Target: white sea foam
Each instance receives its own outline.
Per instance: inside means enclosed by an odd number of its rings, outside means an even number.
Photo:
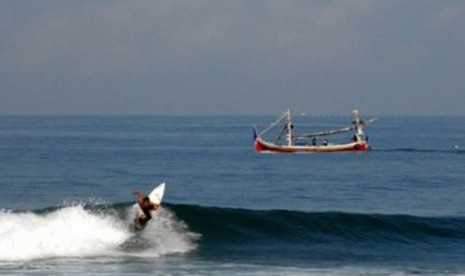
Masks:
[[[5,211],[0,211],[0,261],[15,261],[62,257],[116,256],[129,254],[157,256],[165,254],[190,251],[195,247],[195,235],[189,233],[182,222],[176,220],[169,210],[161,209],[145,230],[139,233],[134,233],[129,226],[129,221],[123,220],[115,214],[94,212],[86,210],[82,205],[64,207],[48,213],[38,214],[29,212],[23,213],[17,213]],[[127,217],[133,218],[133,213]],[[127,210],[132,212],[132,207]]]
[[[152,220],[148,224],[144,230],[138,233],[126,241],[122,246],[123,251],[132,254],[140,256],[157,256],[178,253],[183,253],[196,249],[196,242],[201,235],[189,231],[186,224],[175,217],[177,216],[168,209],[162,208],[156,212],[156,213]],[[128,217],[132,219],[137,209],[137,205],[133,205],[128,212],[127,218]]]

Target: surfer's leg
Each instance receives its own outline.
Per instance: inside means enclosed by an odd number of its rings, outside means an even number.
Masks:
[[[146,217],[142,220],[144,220],[144,225],[148,223],[147,222],[153,217],[149,216],[151,217]]]
[[[145,222],[146,222],[152,218],[152,216],[149,210],[145,209],[144,208],[143,212],[145,216]]]
[[[146,223],[146,221],[144,217],[142,216],[138,216],[140,217],[135,218],[134,222],[136,223],[134,224],[141,226],[139,227],[144,227]]]

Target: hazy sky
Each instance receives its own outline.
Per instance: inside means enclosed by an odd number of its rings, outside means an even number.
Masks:
[[[0,114],[191,114],[195,115],[238,114],[278,114],[287,108],[303,110],[310,114],[348,114],[356,106],[365,114],[390,115],[465,115],[465,1],[439,0],[336,0],[269,0],[211,0],[146,0],[123,1],[1,0],[0,8]]]

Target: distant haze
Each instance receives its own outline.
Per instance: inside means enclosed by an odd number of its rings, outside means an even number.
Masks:
[[[274,0],[267,1],[215,0],[118,1],[5,0],[0,2],[0,114],[87,115],[231,115],[277,114],[288,108],[316,115],[347,114],[354,108],[359,108],[363,114],[392,115],[465,115],[465,1],[439,0],[396,0],[382,1],[360,0],[310,1]]]

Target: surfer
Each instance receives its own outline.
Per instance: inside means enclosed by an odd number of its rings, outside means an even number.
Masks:
[[[145,227],[148,221],[152,218],[151,211],[154,211],[158,209],[160,205],[150,201],[149,197],[143,195],[140,191],[136,190],[132,193],[138,197],[137,201],[144,215],[139,215],[136,219],[136,223],[140,225],[141,227]]]

